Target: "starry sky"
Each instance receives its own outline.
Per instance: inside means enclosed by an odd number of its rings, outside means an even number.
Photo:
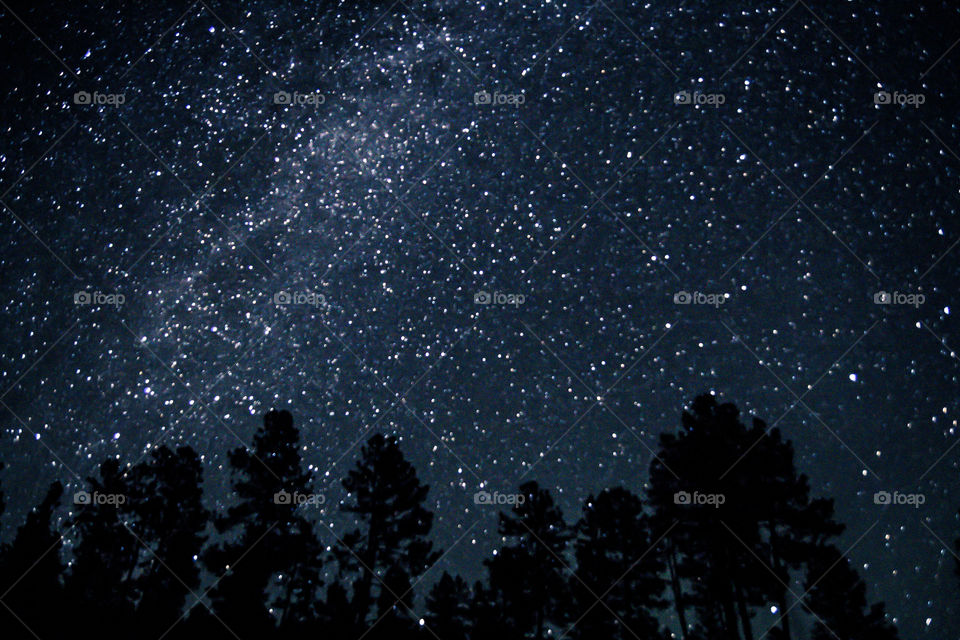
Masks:
[[[553,491],[571,522],[588,494],[619,483],[640,492],[660,433],[678,428],[680,411],[698,394],[709,391],[782,428],[816,494],[835,498],[846,550],[907,639],[959,637],[960,598],[950,543],[959,533],[957,394],[960,337],[954,293],[960,270],[958,201],[960,9],[949,2],[510,1],[198,2],[163,3],[1,3],[0,300],[0,456],[9,508],[2,527],[4,540],[53,479],[68,481],[68,493],[108,455],[133,463],[158,445],[189,444],[205,455],[208,497],[216,504],[229,492],[224,453],[247,443],[269,408],[289,408],[302,431],[305,458],[327,498],[323,521],[339,527],[340,480],[373,430],[394,434],[431,489],[436,544],[450,551],[436,568],[475,577],[496,545],[496,508],[473,504],[477,490],[509,492],[532,478]],[[877,491],[924,494],[923,506],[874,504]]]

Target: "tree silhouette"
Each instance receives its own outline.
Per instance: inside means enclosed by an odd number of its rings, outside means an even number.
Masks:
[[[686,627],[685,605],[695,606],[700,635],[753,639],[752,619],[757,608],[771,601],[779,603],[779,638],[791,638],[786,591],[794,571],[800,571],[813,548],[839,534],[843,528],[833,521],[832,501],[810,499],[808,478],[797,473],[792,445],[782,440],[778,429],[769,430],[761,420],[754,419],[749,429],[740,421],[738,408],[729,403],[721,404],[710,394],[695,398],[689,411],[682,414],[680,433],[661,435],[661,450],[651,465],[649,498],[654,508],[654,531],[666,533],[664,543],[669,582],[682,627]]]
[[[338,582],[333,582],[327,586],[325,601],[320,606],[318,618],[321,622],[327,638],[331,640],[354,640],[360,637],[363,632],[357,632],[357,627],[353,618],[349,595],[343,585]]]
[[[410,614],[412,610],[414,597],[413,586],[409,577],[404,570],[395,565],[387,569],[377,600],[377,623],[370,631],[369,636],[375,640],[401,639],[414,637],[417,629]]]
[[[356,515],[360,526],[343,537],[344,548],[338,550],[342,574],[351,575],[353,616],[360,628],[371,625],[370,615],[374,603],[379,602],[381,612],[388,603],[391,610],[398,606],[405,611],[406,588],[401,583],[419,577],[440,555],[432,550],[432,543],[426,539],[432,524],[433,514],[423,507],[429,487],[420,483],[415,470],[404,458],[395,438],[376,434],[362,447],[360,459],[342,482],[348,493],[348,500],[341,507],[344,512]],[[393,572],[389,582],[384,578],[391,568]]]
[[[473,598],[468,585],[460,576],[453,577],[445,571],[430,591],[426,599],[426,606],[427,612],[425,616],[426,625],[440,638],[456,638],[467,639],[471,637],[473,622],[471,615],[471,603]]]
[[[132,530],[128,527],[131,489],[118,461],[109,458],[99,466],[99,478],[88,477],[89,490],[81,490],[74,495],[73,532],[74,537],[73,558],[66,580],[66,591],[72,609],[71,614],[79,628],[89,630],[97,629],[105,635],[121,635],[133,622],[137,595],[132,579],[139,562],[141,547]]]
[[[196,560],[206,540],[205,531],[211,514],[202,504],[203,472],[199,457],[190,447],[180,447],[175,452],[164,446],[153,451],[149,460],[137,464],[129,474],[131,512],[135,519],[132,528],[142,548],[141,557],[133,587],[137,597],[136,616],[138,624],[157,631],[158,636],[176,624],[181,617],[186,599],[195,600],[200,583],[200,568]]]
[[[898,636],[896,628],[886,621],[884,603],[877,603],[867,607],[866,586],[850,563],[835,546],[825,545],[816,549],[812,555],[808,570],[806,586],[808,593],[804,603],[805,608],[815,616],[812,640],[897,640]]]
[[[832,500],[812,499],[809,480],[795,469],[793,445],[758,419],[746,428],[735,406],[700,395],[682,415],[680,431],[663,435],[643,499],[620,486],[587,497],[576,526],[569,526],[547,490],[532,481],[522,484],[512,509],[498,514],[502,546],[485,563],[487,579],[472,586],[445,572],[426,595],[422,620],[414,614],[418,584],[439,556],[428,539],[434,515],[424,506],[429,491],[392,437],[376,434],[367,441],[356,465],[342,481],[348,493],[340,509],[355,522],[334,550],[339,578],[324,587],[321,576],[326,553],[316,537],[310,513],[323,499],[311,491],[311,473],[303,469],[299,436],[287,411],[268,412],[249,449],[238,448],[228,454],[235,501],[214,517],[204,506],[202,460],[192,449],[160,447],[132,466],[108,458],[75,496],[66,518],[71,562],[65,567],[60,556],[64,543],[54,524],[64,488],[56,482],[0,552],[0,628],[13,640],[81,635],[225,639],[240,634],[268,638],[390,639],[543,640],[550,636],[584,640],[663,640],[674,635],[661,626],[660,611],[672,603],[684,640],[752,640],[759,607],[777,604],[777,621],[762,637],[791,640],[800,628],[811,628],[811,640],[897,640],[897,629],[887,621],[883,603],[868,605],[865,583],[833,543],[844,527],[835,521]],[[786,597],[802,576],[807,590],[801,607]],[[209,608],[195,606],[205,592],[201,564],[209,570]],[[206,539],[211,519],[218,533],[212,542]]]
[[[576,525],[578,536],[575,544],[576,578],[573,582],[575,624],[572,637],[587,639],[601,637],[617,640],[639,637],[652,639],[665,636],[651,610],[663,608],[666,603],[660,598],[666,586],[661,574],[665,569],[663,560],[653,547],[649,518],[643,513],[641,500],[624,488],[616,487],[587,498],[580,521]]]
[[[657,530],[665,530],[672,525],[669,536],[677,555],[675,566],[679,580],[688,584],[691,594],[674,595],[695,605],[702,633],[729,638],[752,638],[749,605],[761,603],[762,585],[770,580],[755,558],[767,555],[761,547],[761,536],[750,474],[751,462],[741,459],[747,449],[764,434],[757,425],[751,433],[740,421],[737,409],[731,404],[718,404],[714,396],[704,395],[693,400],[690,412],[683,412],[679,434],[662,434],[661,450],[651,465],[649,498],[656,511]],[[697,502],[701,495],[708,502]]]
[[[180,447],[176,452],[161,446],[147,459],[123,472],[117,460],[106,460],[100,467],[100,478],[88,478],[89,490],[80,490],[74,497],[74,558],[66,582],[74,616],[82,629],[106,629],[118,634],[134,623],[155,631],[157,637],[167,631],[181,618],[185,601],[200,585],[200,572],[195,560],[203,547],[209,514],[202,504],[202,469],[198,455],[188,447]]]
[[[683,588],[680,570],[680,553],[677,546],[678,542],[677,536],[670,531],[675,523],[662,521],[655,517],[651,519],[654,524],[653,534],[656,538],[662,541],[663,557],[667,572],[667,583],[670,589],[671,598],[681,631],[680,637],[684,640],[689,640],[689,627],[687,615],[688,605],[688,597]]]
[[[522,627],[511,617],[517,613],[507,607],[507,598],[503,592],[490,587],[482,581],[476,581],[473,590],[473,598],[470,604],[471,613],[472,635],[472,640],[512,640],[523,637]]]
[[[316,617],[317,596],[321,585],[319,574],[323,550],[298,498],[305,495],[308,504],[314,504],[310,473],[302,469],[298,431],[294,428],[291,413],[284,411],[271,411],[265,415],[263,425],[254,436],[252,450],[237,448],[228,455],[234,478],[233,486],[238,502],[215,520],[217,532],[229,535],[227,540],[208,549],[204,555],[205,566],[220,580],[209,594],[214,615],[229,629],[237,633],[268,636],[278,627],[291,633],[298,632]]]
[[[753,481],[757,482],[754,488],[754,498],[763,540],[762,548],[768,551],[763,560],[776,576],[765,591],[778,606],[780,627],[778,636],[779,640],[790,640],[791,634],[787,596],[792,571],[801,569],[815,549],[841,534],[844,527],[834,520],[832,500],[818,499],[811,501],[809,483],[806,475],[798,475],[794,462],[794,451],[791,443],[782,441],[779,430],[774,428],[768,434],[763,421],[755,420],[755,428],[764,432],[754,449],[747,454]]]
[[[563,557],[572,534],[560,511],[554,504],[548,491],[540,488],[536,482],[528,482],[520,486],[520,494],[524,499],[513,506],[510,513],[500,513],[499,533],[514,543],[501,548],[494,558],[486,560],[491,588],[503,608],[505,616],[514,630],[526,637],[542,640],[549,624],[558,627],[567,621],[569,612],[565,606],[569,600]]]
[[[6,506],[6,502],[5,495],[1,487],[0,489],[0,516],[2,516],[5,511]],[[0,460],[0,473],[5,469],[5,464]]]
[[[52,525],[53,513],[59,506],[63,491],[62,483],[55,482],[50,487],[43,501],[27,515],[26,521],[18,530],[12,544],[5,546],[0,555],[0,594],[3,600],[3,607],[0,611],[0,622],[7,638],[16,639],[56,637],[61,630],[57,627],[63,617],[52,613],[62,611],[64,604],[61,579],[64,567],[60,555],[63,540]]]

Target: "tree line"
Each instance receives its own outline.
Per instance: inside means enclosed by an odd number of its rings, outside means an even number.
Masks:
[[[434,514],[426,507],[428,491],[392,436],[372,435],[342,482],[347,496],[338,506],[352,524],[346,530],[328,529],[336,543],[324,545],[310,507],[322,500],[303,462],[299,434],[288,411],[269,411],[249,448],[237,448],[228,455],[233,491],[231,506],[213,512],[204,504],[202,463],[194,449],[160,447],[134,465],[107,459],[74,497],[59,528],[56,524],[63,500],[64,486],[56,482],[0,551],[0,625],[5,637],[53,639],[89,633],[108,638],[276,638],[490,640],[565,638],[572,640],[765,640],[895,640],[898,636],[881,603],[869,603],[865,583],[835,543],[845,527],[835,520],[832,500],[812,497],[808,478],[795,469],[793,445],[757,418],[747,427],[735,406],[703,394],[683,414],[678,432],[663,434],[641,496],[619,486],[586,497],[578,520],[569,522],[546,489],[533,482],[523,483],[498,515],[502,545],[484,562],[485,576],[473,584],[448,573],[424,579],[443,553],[429,540]]]

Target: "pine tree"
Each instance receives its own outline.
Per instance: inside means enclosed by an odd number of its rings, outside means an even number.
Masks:
[[[689,412],[683,412],[681,433],[661,435],[661,451],[651,465],[649,499],[655,510],[654,531],[664,533],[669,582],[678,614],[685,623],[685,604],[695,606],[701,634],[753,640],[752,619],[757,608],[772,601],[779,604],[779,638],[790,639],[787,594],[794,573],[803,568],[812,548],[838,535],[843,528],[833,520],[832,501],[811,500],[808,479],[796,472],[792,444],[783,441],[777,429],[768,430],[762,421],[755,419],[749,429],[741,421],[735,405],[721,404],[711,395],[696,397]]]
[[[377,621],[369,636],[372,640],[401,640],[413,638],[417,632],[417,628],[410,614],[412,610],[414,597],[412,583],[405,571],[397,566],[392,566],[386,571],[377,601]]]
[[[124,471],[116,460],[108,460],[100,465],[100,478],[88,478],[89,490],[81,490],[74,497],[73,530],[75,534],[74,554],[66,584],[77,626],[80,630],[122,633],[135,621],[144,628],[155,629],[158,636],[170,629],[181,617],[188,596],[200,586],[200,574],[195,559],[201,551],[205,538],[203,533],[210,515],[202,504],[202,470],[197,455],[187,446],[174,451],[161,446],[148,459]]]
[[[662,434],[660,452],[651,465],[649,499],[655,510],[656,530],[665,532],[670,526],[669,542],[677,554],[675,568],[679,578],[673,584],[683,590],[685,584],[691,593],[675,594],[675,598],[696,607],[698,621],[703,630],[718,637],[736,639],[741,638],[741,628],[749,640],[750,621],[747,604],[758,599],[756,586],[771,580],[751,554],[765,555],[751,490],[747,462],[739,459],[760,434],[750,434],[740,421],[737,409],[731,404],[719,405],[711,395],[695,398],[690,412],[683,412],[680,434]],[[697,502],[697,496],[708,496],[711,502]]]
[[[663,608],[666,602],[660,598],[666,585],[661,575],[665,568],[663,559],[653,547],[649,518],[644,515],[640,499],[624,488],[616,487],[587,498],[581,519],[576,526],[578,534],[575,546],[577,580],[572,581],[575,600],[573,637],[585,640],[600,637],[621,640],[638,637],[646,639],[666,637],[652,611]]]
[[[44,500],[28,514],[26,521],[18,530],[12,544],[4,548],[0,562],[0,592],[4,605],[0,611],[0,621],[6,637],[14,640],[53,637],[58,636],[64,602],[61,582],[64,568],[60,555],[63,540],[56,531],[52,522],[54,512],[59,506],[64,487],[56,481],[49,489]]]
[[[849,562],[836,547],[826,545],[818,548],[812,555],[808,570],[806,586],[808,593],[804,603],[805,609],[815,616],[812,640],[898,640],[897,628],[886,621],[884,604],[880,603],[867,606],[866,585]]]
[[[0,516],[2,516],[5,511],[6,505],[5,495],[1,488],[0,491]],[[0,473],[4,470],[5,466],[4,462],[0,462]]]
[[[812,550],[841,534],[844,528],[833,519],[833,501],[820,499],[811,501],[809,483],[806,475],[798,475],[794,462],[794,451],[791,443],[782,441],[779,429],[773,428],[768,434],[766,424],[756,419],[750,438],[758,432],[762,434],[755,442],[759,443],[743,457],[750,474],[750,482],[755,482],[753,493],[756,507],[755,512],[759,522],[767,555],[763,560],[776,576],[775,580],[767,582],[763,592],[772,596],[780,613],[778,639],[791,640],[787,585],[792,581],[791,572],[800,570],[808,560]]]
[[[471,640],[516,640],[523,637],[523,629],[528,628],[530,623],[522,623],[512,617],[516,612],[509,610],[505,596],[503,592],[493,588],[481,581],[476,581],[473,588],[473,597],[470,605],[471,611],[472,631]]]
[[[206,538],[204,532],[211,515],[202,504],[203,471],[198,455],[189,447],[180,447],[174,452],[165,446],[153,451],[149,460],[139,463],[130,471],[131,513],[134,518],[132,528],[143,548],[133,587],[138,597],[136,612],[137,624],[144,628],[158,629],[158,636],[180,620],[186,600],[194,602],[200,583],[200,568],[196,560],[200,554]]]
[[[303,496],[312,505],[311,474],[302,469],[298,431],[294,428],[291,413],[284,411],[271,411],[265,415],[263,427],[254,435],[252,450],[237,448],[228,455],[234,478],[233,486],[238,502],[214,521],[218,532],[229,536],[228,540],[209,549],[204,555],[204,564],[219,580],[210,594],[213,611],[233,632],[262,637],[271,636],[277,627],[298,632],[316,617],[318,592],[321,586],[319,571],[323,551],[298,496]]]
[[[358,629],[353,618],[349,595],[343,585],[335,581],[327,587],[325,600],[321,605],[319,619],[322,623],[322,627],[325,633],[324,637],[328,640],[356,640],[361,637],[364,632]]]
[[[426,537],[432,525],[433,514],[423,506],[429,487],[420,483],[415,470],[404,458],[395,438],[375,433],[362,448],[360,460],[343,481],[350,501],[342,505],[342,511],[357,515],[361,526],[343,537],[344,547],[338,551],[342,572],[352,575],[353,615],[357,626],[365,627],[372,623],[370,616],[374,604],[385,588],[390,599],[406,612],[404,601],[406,594],[384,586],[386,572],[392,568],[401,571],[407,580],[417,579],[439,557]]]
[[[427,626],[440,638],[457,638],[465,640],[472,637],[471,602],[473,598],[467,583],[459,576],[453,577],[445,571],[439,580],[430,591],[426,599],[426,606],[427,612],[424,617]]]
[[[108,459],[99,466],[99,478],[88,477],[89,490],[78,491],[74,496],[72,531],[75,538],[73,546],[73,559],[66,581],[66,589],[76,627],[82,631],[92,633],[94,629],[105,635],[114,636],[122,635],[132,624],[138,595],[131,580],[138,565],[142,549],[130,526],[132,519],[129,509],[132,492],[127,478],[116,460]]]
[[[500,513],[499,533],[513,543],[500,549],[495,558],[484,561],[488,568],[490,586],[504,608],[504,615],[515,630],[524,636],[542,640],[549,626],[559,627],[568,621],[569,613],[566,607],[569,600],[564,557],[567,545],[572,536],[570,529],[548,491],[540,488],[536,482],[528,482],[520,486],[520,494],[524,499],[513,506],[509,514]]]

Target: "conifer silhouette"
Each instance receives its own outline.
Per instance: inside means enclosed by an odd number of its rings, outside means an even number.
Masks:
[[[527,482],[519,487],[523,499],[513,506],[508,514],[501,511],[499,533],[508,539],[508,545],[501,548],[494,558],[486,560],[491,588],[503,609],[503,615],[516,632],[540,640],[544,638],[549,626],[560,627],[568,621],[570,596],[564,568],[566,548],[572,536],[571,530],[547,490],[541,489],[536,482]]]
[[[139,563],[142,548],[129,524],[131,520],[130,507],[131,487],[117,460],[109,458],[99,466],[99,477],[88,477],[88,487],[74,494],[72,530],[75,541],[73,545],[73,560],[66,578],[66,593],[71,606],[71,617],[82,630],[100,629],[106,635],[120,635],[133,624],[137,597],[137,593],[132,579]]]
[[[472,594],[467,583],[459,576],[454,577],[445,571],[430,591],[426,599],[426,624],[439,638],[461,638],[466,639],[471,637],[473,623],[471,611]]]
[[[319,574],[323,551],[305,511],[297,496],[315,496],[311,484],[311,474],[302,468],[298,431],[294,428],[291,413],[284,411],[271,411],[265,415],[263,427],[255,434],[251,450],[240,448],[233,450],[229,456],[237,502],[214,521],[218,532],[229,536],[227,540],[208,549],[204,556],[205,565],[219,580],[209,595],[215,616],[229,629],[257,636],[270,636],[277,627],[298,629],[316,617],[317,598],[321,585]]]
[[[62,537],[56,530],[53,521],[53,513],[59,506],[63,491],[62,483],[55,482],[50,487],[43,501],[27,515],[26,521],[18,530],[12,543],[4,548],[0,554],[0,595],[3,601],[0,617],[4,637],[16,640],[40,637],[56,637],[64,630],[57,626],[63,621],[62,615],[52,614],[63,609],[62,576],[64,566],[61,559]]]
[[[586,498],[581,519],[576,526],[578,535],[575,543],[576,579],[572,583],[575,599],[573,637],[586,639],[600,637],[621,640],[637,637],[653,639],[666,637],[652,611],[665,607],[666,602],[660,598],[665,588],[663,560],[653,545],[649,518],[644,514],[640,499],[624,488],[617,487]]]
[[[439,557],[428,538],[434,515],[423,506],[430,487],[420,483],[414,468],[404,457],[395,438],[376,434],[362,447],[360,459],[342,482],[350,496],[340,509],[357,517],[359,526],[343,537],[344,548],[337,550],[342,572],[351,578],[353,615],[358,626],[363,627],[373,623],[373,604],[379,603],[381,612],[387,606],[396,613],[402,611],[409,616],[405,581],[416,579]],[[394,570],[389,581],[386,576],[390,570]]]
[[[771,601],[779,604],[779,637],[791,638],[786,591],[794,573],[802,569],[812,549],[839,534],[843,528],[834,521],[831,501],[810,499],[808,479],[795,471],[792,444],[783,441],[779,432],[756,418],[749,429],[740,421],[738,409],[730,403],[721,404],[710,394],[695,398],[689,412],[683,412],[679,434],[662,434],[660,452],[651,465],[649,499],[654,508],[654,531],[668,532],[665,538],[668,572],[675,607],[684,622],[688,603],[697,611],[698,635],[753,640],[753,618],[758,608]]]
[[[205,530],[211,514],[202,504],[203,472],[198,455],[189,447],[180,447],[175,452],[164,446],[153,451],[149,459],[136,465],[129,474],[130,512],[134,519],[131,527],[143,549],[132,587],[138,599],[135,614],[138,624],[158,630],[158,636],[180,620],[186,601],[195,601],[201,578],[200,569],[196,559],[201,552],[206,539]]]
[[[876,603],[868,606],[866,596],[866,585],[849,562],[836,547],[825,545],[820,547],[812,554],[807,575],[806,589],[808,593],[803,606],[815,616],[811,640],[895,640],[899,637],[896,628],[886,620],[884,603]]]
[[[499,640],[519,638],[524,637],[523,630],[530,627],[529,622],[524,626],[519,625],[524,621],[513,619],[516,612],[507,606],[509,602],[507,594],[490,586],[486,582],[477,580],[473,588],[473,598],[471,602],[471,623],[473,628],[472,639],[477,640]]]
[[[339,578],[322,588],[321,574],[327,553],[315,536],[314,519],[321,503],[302,464],[299,435],[288,412],[268,412],[250,447],[229,452],[235,502],[213,518],[204,505],[201,458],[190,448],[159,448],[131,467],[109,458],[74,496],[67,515],[70,565],[61,560],[63,541],[55,524],[64,488],[55,482],[42,502],[29,513],[10,544],[0,546],[0,630],[13,640],[84,635],[225,639],[240,633],[260,638],[392,639],[543,640],[550,636],[582,640],[663,640],[671,635],[662,622],[661,610],[672,605],[684,640],[753,640],[759,606],[777,605],[777,620],[759,635],[778,640],[793,640],[800,629],[811,628],[810,640],[897,640],[897,629],[887,621],[883,604],[868,605],[865,583],[833,543],[844,527],[834,520],[833,501],[812,497],[808,479],[796,470],[792,445],[758,419],[746,428],[735,406],[702,395],[682,414],[680,432],[663,434],[643,499],[620,486],[586,497],[579,521],[571,528],[548,492],[533,481],[520,485],[517,503],[498,516],[503,545],[485,563],[487,579],[470,586],[445,572],[420,601],[417,588],[438,556],[429,539],[433,515],[425,506],[428,490],[393,438],[374,434],[343,482],[348,494],[340,510],[355,523],[334,550]],[[806,593],[801,607],[786,596],[803,576]],[[205,592],[211,605],[197,605]],[[218,533],[208,540],[208,522]],[[413,611],[426,604],[422,619]]]

